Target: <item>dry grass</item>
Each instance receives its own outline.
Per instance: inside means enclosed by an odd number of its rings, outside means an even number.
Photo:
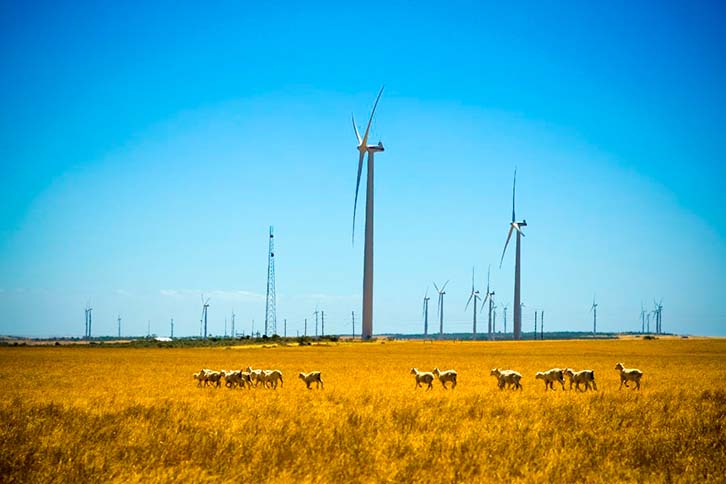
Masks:
[[[0,348],[0,481],[14,482],[476,482],[723,482],[726,447],[726,339],[641,341],[446,343],[396,342],[305,347],[209,349],[142,349],[83,347]],[[203,367],[236,369],[246,366],[281,369],[285,376],[284,388],[273,390],[238,390],[197,388],[191,374]],[[600,392],[546,392],[534,373],[555,366],[594,369]],[[415,390],[410,367],[428,370],[455,368],[459,373],[459,387],[446,392],[437,381],[433,391]],[[519,370],[524,375],[522,392],[499,391],[488,370],[494,366]],[[618,390],[619,378],[613,366],[619,361],[645,371],[642,391]],[[326,390],[307,391],[297,372],[322,370]]]

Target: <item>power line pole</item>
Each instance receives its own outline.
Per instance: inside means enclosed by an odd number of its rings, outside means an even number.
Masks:
[[[318,318],[319,312],[317,308],[316,309],[314,313],[315,317],[315,336],[317,339],[318,335]]]
[[[304,336],[307,337],[307,318],[305,318],[304,321]]]
[[[543,310],[541,311],[540,320],[541,339],[542,340],[544,340],[544,333],[543,329],[544,323],[544,312]]]
[[[286,319],[284,319],[284,336],[286,339],[287,335],[287,326]]]
[[[269,232],[268,270],[266,303],[265,322],[265,335],[269,335],[269,331],[276,335],[276,306],[275,283],[275,271],[274,248],[274,240],[273,227],[270,225]]]
[[[175,319],[171,318],[171,331],[170,338],[174,339],[174,320]]]
[[[535,309],[534,326],[534,330],[533,339],[537,340],[537,318],[538,314],[536,310]]]
[[[324,322],[324,311],[325,310],[321,311],[321,334],[324,338],[325,335]]]
[[[352,332],[351,334],[352,338],[355,338],[355,314],[353,310],[352,313]]]
[[[233,310],[231,317],[231,322],[232,338],[235,338],[236,336],[235,321],[235,314]]]

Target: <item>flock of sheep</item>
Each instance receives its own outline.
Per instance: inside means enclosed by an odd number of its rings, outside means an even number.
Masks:
[[[269,388],[276,389],[278,385],[283,386],[283,376],[281,370],[262,370],[249,367],[245,370],[224,370],[216,371],[208,369],[203,369],[193,375],[199,386],[210,386],[220,387],[223,379],[228,388],[242,387],[247,388],[257,387],[261,384],[263,388]],[[537,372],[535,378],[544,382],[546,391],[549,389],[554,390],[554,384],[558,382],[565,391],[565,375],[568,379],[570,391],[575,384],[575,389],[580,391],[597,390],[594,371],[590,370],[575,371],[570,368],[553,368],[544,372]],[[454,389],[457,385],[457,372],[453,370],[440,371],[437,367],[431,372],[423,372],[413,367],[409,374],[414,375],[417,388],[425,384],[428,390],[432,389],[434,380],[438,379],[445,389],[449,388],[447,384],[451,384],[450,388]],[[496,377],[499,390],[506,388],[522,389],[521,379],[522,375],[518,371],[494,368],[490,371],[490,375]],[[634,382],[636,391],[640,389],[640,381],[643,375],[642,370],[631,368],[625,368],[622,363],[617,363],[614,368],[620,372],[620,390],[624,384],[628,388],[628,382]],[[306,385],[307,389],[311,389],[311,384],[315,383],[317,388],[324,388],[323,382],[320,371],[315,371],[308,373],[300,373],[299,377]],[[582,383],[584,390],[579,387]]]
[[[268,370],[254,369],[249,367],[244,370],[221,370],[217,371],[208,369],[203,369],[198,372],[193,374],[194,379],[198,381],[198,386],[207,386],[211,385],[218,388],[220,387],[223,379],[227,388],[248,388],[257,387],[261,384],[263,388],[269,388],[276,389],[278,386],[283,387],[283,373],[279,370]],[[316,388],[323,388],[323,381],[319,371],[315,371],[308,373],[300,373],[299,378],[304,381],[308,389],[311,389],[311,384],[316,382]]]

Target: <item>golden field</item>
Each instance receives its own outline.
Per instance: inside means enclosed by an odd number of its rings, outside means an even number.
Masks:
[[[101,346],[0,348],[0,482],[393,482],[724,482],[726,478],[726,339],[663,339],[655,340],[492,342],[404,342],[344,343],[322,346],[144,349]],[[248,366],[283,370],[285,383],[279,390],[198,388],[191,374],[201,368],[236,369]],[[556,366],[594,369],[599,392],[547,391],[533,374]],[[422,370],[455,368],[459,374],[459,384],[455,391],[445,391],[437,381],[432,391],[417,390],[409,369],[415,366]],[[523,391],[499,391],[489,369],[495,367],[515,369],[523,374]],[[642,392],[619,388],[618,361],[644,371]],[[307,391],[297,373],[321,369],[326,389]]]

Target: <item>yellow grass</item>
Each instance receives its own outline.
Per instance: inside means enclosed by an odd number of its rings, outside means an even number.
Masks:
[[[0,348],[0,479],[4,482],[268,482],[724,482],[726,457],[726,339],[701,340],[435,343],[399,342],[303,347],[207,349],[144,349],[89,347]],[[197,388],[191,374],[203,367],[232,369],[249,366],[281,369],[285,376],[284,387],[277,390],[240,390]],[[546,391],[534,373],[555,366],[594,369],[599,389],[597,393]],[[444,391],[437,381],[433,391],[414,390],[413,365],[424,370],[456,368],[460,382],[456,391]],[[499,391],[489,371],[493,366],[516,369],[523,374],[524,391]],[[618,390],[619,378],[613,367],[619,361],[645,371],[642,391]],[[308,391],[297,377],[299,371],[321,370],[326,389]]]

